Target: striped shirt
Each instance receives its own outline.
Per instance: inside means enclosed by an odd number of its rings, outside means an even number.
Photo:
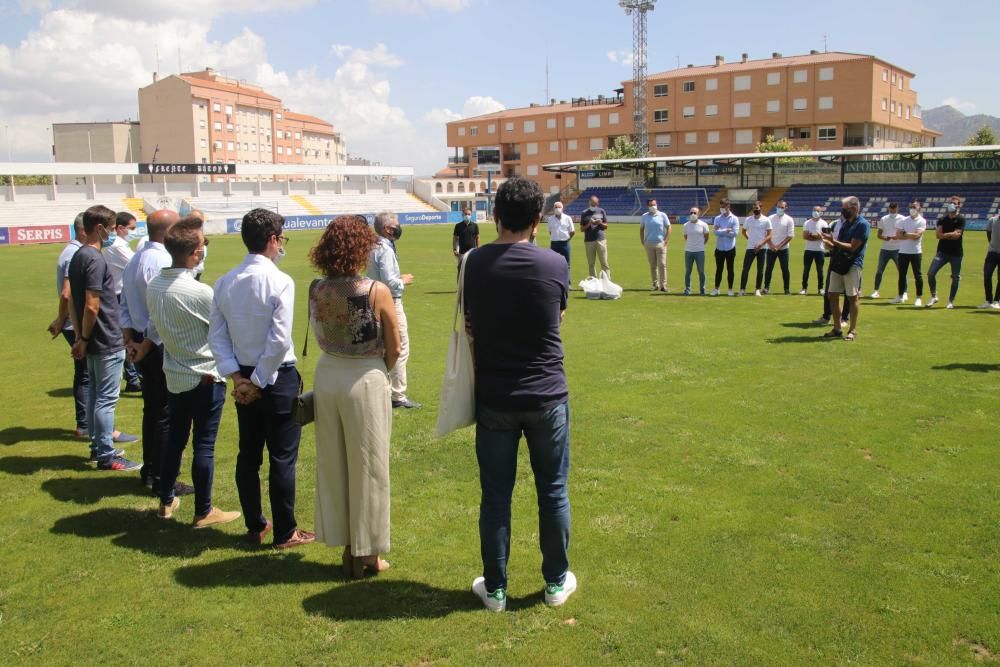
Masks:
[[[164,270],[150,282],[146,289],[146,296],[149,315],[148,335],[155,340],[158,336],[162,340],[165,352],[163,365],[168,391],[174,394],[179,394],[197,387],[205,375],[213,376],[218,382],[222,381],[209,345],[208,337],[210,317],[214,293],[212,288],[195,280],[195,272],[190,269],[169,268]]]

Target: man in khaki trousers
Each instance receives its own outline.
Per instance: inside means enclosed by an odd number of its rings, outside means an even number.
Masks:
[[[581,215],[580,219],[582,228],[584,232],[585,247],[588,263],[589,275],[596,278],[595,265],[598,260],[602,268],[610,277],[611,271],[608,263],[607,254],[606,234],[608,218],[606,211],[599,206],[599,199],[596,195],[590,197],[589,206]]]
[[[644,247],[649,265],[652,286],[651,291],[667,292],[666,253],[670,235],[670,222],[667,214],[659,210],[656,199],[648,199],[648,212],[643,214],[640,225],[640,241]]]

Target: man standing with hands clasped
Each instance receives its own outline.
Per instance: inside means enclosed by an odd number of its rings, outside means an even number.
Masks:
[[[472,220],[472,213],[471,209],[467,208],[463,212],[463,220],[455,225],[453,232],[452,246],[454,255],[458,266],[460,268],[462,258],[465,254],[474,249],[479,247],[479,231],[477,223]]]
[[[793,238],[795,229],[794,219],[786,213],[787,209],[787,202],[781,201],[777,204],[776,212],[771,218],[771,238],[768,243],[768,249],[766,263],[766,271],[764,285],[764,293],[769,294],[774,266],[776,260],[780,263],[784,290],[784,294],[788,295],[790,291],[790,277],[789,264],[790,244]]]
[[[643,214],[640,223],[640,241],[644,247],[648,261],[651,280],[651,291],[667,292],[666,254],[671,230],[669,218],[667,214],[658,210],[658,202],[654,199],[648,199],[648,212]]]
[[[585,248],[588,262],[589,276],[596,277],[595,264],[599,260],[602,270],[607,273],[610,278],[611,273],[607,257],[606,233],[608,220],[606,211],[599,206],[599,198],[595,195],[590,197],[589,206],[581,215],[580,220],[584,234]]]
[[[931,263],[927,276],[931,293],[931,297],[927,304],[928,309],[938,303],[936,275],[945,264],[949,264],[951,268],[951,286],[947,309],[953,309],[960,282],[963,259],[963,236],[966,222],[963,216],[959,214],[961,199],[957,196],[952,196],[946,206],[946,214],[938,218],[936,226],[936,237],[938,241],[937,253]]]
[[[556,202],[553,207],[553,214],[549,219],[547,225],[550,237],[550,249],[564,257],[567,265],[567,283],[572,290],[570,274],[571,248],[570,242],[576,232],[574,223],[571,217],[565,214],[562,202]]]
[[[720,214],[713,220],[713,230],[716,237],[715,259],[716,265],[715,282],[712,296],[719,296],[724,265],[727,272],[728,296],[734,296],[734,268],[736,249],[736,240],[740,226],[739,218],[731,212],[731,204],[729,199],[721,199],[720,204]]]
[[[756,262],[755,296],[761,296],[761,291],[765,261],[767,256],[767,246],[772,237],[771,220],[762,214],[762,203],[758,200],[754,205],[752,216],[746,218],[742,230],[742,234],[748,243],[743,261],[740,291],[740,296],[744,296],[751,266]]]

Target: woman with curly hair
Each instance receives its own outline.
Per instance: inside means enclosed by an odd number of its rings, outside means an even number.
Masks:
[[[379,557],[390,549],[390,508],[389,453],[392,414],[389,374],[400,354],[400,336],[392,296],[385,285],[361,276],[371,251],[379,240],[362,216],[342,216],[333,220],[310,253],[311,263],[324,277],[310,289],[309,306],[311,323],[323,353],[317,364],[314,383],[317,476],[315,517],[317,538],[332,547],[344,545],[344,571],[356,578],[387,569],[390,565]]]

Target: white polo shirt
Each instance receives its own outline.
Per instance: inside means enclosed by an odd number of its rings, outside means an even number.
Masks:
[[[795,229],[794,219],[790,216],[786,214],[776,214],[771,217],[771,227],[773,234],[771,242],[774,246],[778,246],[789,238],[789,242],[786,248],[790,247],[791,241],[794,237]]]
[[[685,252],[701,252],[705,250],[705,235],[710,234],[710,229],[706,222],[699,220],[695,222],[687,222],[683,225],[684,235],[686,236],[685,243]]]
[[[828,223],[822,218],[817,219],[811,218],[803,224],[803,230],[811,234],[820,234],[827,231],[829,227]],[[822,240],[807,240],[805,243],[805,250],[810,251],[824,251],[824,246]]]
[[[744,228],[747,232],[748,236],[748,249],[751,250],[763,242],[766,236],[768,231],[772,229],[771,219],[763,215],[759,218],[752,216],[746,218],[744,222]]]
[[[547,225],[551,241],[569,241],[572,233],[575,232],[575,227],[571,217],[565,214],[559,216],[553,215],[548,218]]]
[[[906,216],[896,223],[897,230],[909,233],[919,233],[920,237],[916,239],[906,239],[898,241],[900,254],[922,254],[922,239],[927,226],[926,220],[922,216],[918,216],[915,220],[912,216]]]
[[[897,228],[897,224],[903,220],[904,216],[898,214],[888,214],[882,217],[878,226],[884,237],[888,237],[895,236]],[[896,240],[885,240],[882,246],[882,250],[891,251],[897,251],[900,247],[900,242]]]

